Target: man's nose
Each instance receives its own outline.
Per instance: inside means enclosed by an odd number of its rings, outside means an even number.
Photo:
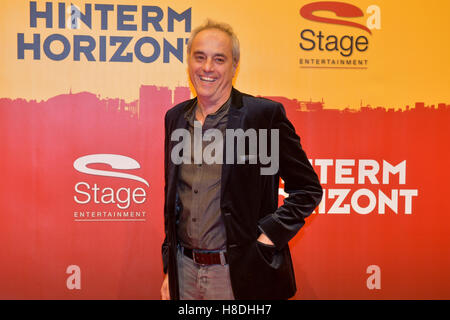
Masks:
[[[203,71],[208,72],[210,72],[214,70],[213,61],[212,59],[208,58],[203,65]]]

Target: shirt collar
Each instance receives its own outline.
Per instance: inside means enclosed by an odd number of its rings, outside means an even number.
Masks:
[[[225,114],[227,114],[231,104],[231,94],[230,96],[224,104],[215,112],[208,115],[206,116],[214,119],[216,118],[220,118]],[[195,114],[198,106],[198,102],[197,101],[185,112],[184,117],[189,123],[189,124],[193,126],[196,119],[195,118]]]

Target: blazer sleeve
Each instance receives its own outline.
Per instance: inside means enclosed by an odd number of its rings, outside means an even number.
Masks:
[[[291,122],[287,119],[285,111],[281,104],[278,103],[273,118],[273,127],[279,130],[279,175],[284,181],[285,186],[284,191],[290,195],[284,199],[284,203],[272,214],[267,215],[259,221],[259,227],[271,240],[278,249],[282,249],[297,233],[304,224],[304,219],[309,216],[321,201],[323,191],[318,178],[305,153],[301,146],[300,139],[296,133],[294,127]]]

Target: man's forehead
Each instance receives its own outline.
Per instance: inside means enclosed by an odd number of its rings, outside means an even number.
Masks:
[[[232,45],[231,37],[225,32],[219,29],[213,28],[209,28],[203,30],[196,34],[193,40],[193,45],[197,44],[206,38],[208,38],[208,41],[215,40],[224,44],[225,45]]]

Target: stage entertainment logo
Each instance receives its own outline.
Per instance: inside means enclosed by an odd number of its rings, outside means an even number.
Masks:
[[[144,207],[147,197],[147,191],[149,187],[149,183],[144,179],[136,175],[119,171],[105,170],[110,168],[118,170],[126,170],[139,169],[140,165],[137,161],[127,156],[112,154],[93,154],[80,157],[74,161],[73,166],[77,171],[86,175],[84,181],[78,181],[74,186],[74,194],[73,198],[76,204],[77,208],[73,213],[74,221],[146,221],[146,212]]]
[[[301,51],[301,55],[299,62],[301,68],[355,69],[367,69],[369,65],[367,54],[370,49],[373,34],[372,30],[381,30],[381,11],[379,6],[373,5],[368,6],[366,10],[367,16],[365,16],[362,9],[352,4],[342,2],[328,1],[321,1],[307,4],[302,7],[299,12],[303,19],[302,24],[304,26],[300,32],[300,38],[299,47]],[[346,19],[337,19],[334,17],[344,18]]]

